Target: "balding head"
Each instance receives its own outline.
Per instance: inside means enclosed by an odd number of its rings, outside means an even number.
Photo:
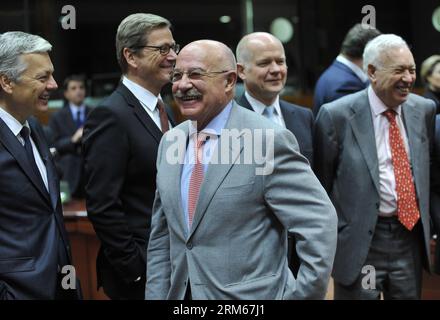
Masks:
[[[271,34],[263,32],[257,32],[246,35],[242,38],[237,47],[238,75],[243,80],[245,87],[247,93],[267,106],[272,105],[285,85],[287,74],[287,68],[284,48],[281,42]]]
[[[186,45],[181,51],[180,56],[187,54],[187,53],[194,56],[197,56],[198,60],[202,61],[207,64],[213,67],[217,70],[236,70],[236,61],[233,52],[224,44],[220,42],[212,40],[197,40]]]
[[[177,58],[173,78],[173,94],[182,114],[188,118],[197,121],[198,129],[203,129],[214,117],[220,113],[233,98],[235,85],[237,76],[235,58],[232,52],[227,46],[220,42],[211,40],[199,40],[190,43],[181,50]]]
[[[246,64],[250,62],[256,52],[258,54],[258,50],[267,45],[270,44],[277,46],[282,49],[284,54],[284,49],[282,44],[279,39],[278,39],[269,33],[263,32],[255,32],[247,35],[242,38],[238,44],[236,50],[237,62],[240,64]]]

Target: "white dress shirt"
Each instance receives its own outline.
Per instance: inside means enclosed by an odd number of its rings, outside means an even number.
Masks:
[[[162,132],[159,111],[156,107],[158,99],[162,99],[160,95],[156,96],[146,89],[138,84],[130,80],[124,76],[122,82],[133,94],[139,101],[141,105],[157,126]],[[173,127],[169,122],[169,128]]]
[[[246,91],[245,92],[245,96],[255,112],[259,114],[264,116],[263,113],[266,107],[270,107],[265,105],[265,104],[254,98]],[[275,122],[285,128],[286,128],[285,122],[282,115],[280,106],[279,101],[279,96],[277,96],[277,97],[273,104],[271,105],[275,108],[274,115],[276,120]]]
[[[391,147],[389,141],[389,129],[390,125],[389,121],[383,113],[384,112],[389,109],[378,97],[370,86],[368,89],[368,96],[371,109],[374,129],[378,160],[379,170],[380,200],[379,215],[386,217],[392,216],[397,214],[397,203],[396,184],[392,161]],[[403,139],[406,152],[409,159],[410,156],[408,140],[405,128],[402,119],[402,108],[400,105],[395,109],[396,113],[396,122],[401,135]]]
[[[35,143],[32,138],[31,133],[31,129],[27,120],[23,125],[11,115],[0,106],[0,118],[4,121],[15,137],[16,137],[23,147],[25,143],[23,138],[21,137],[20,132],[25,125],[29,130],[30,136],[29,136],[32,146],[32,148],[35,160],[37,166],[45,186],[48,192],[49,192],[48,184],[47,171],[43,161],[39,153]]]

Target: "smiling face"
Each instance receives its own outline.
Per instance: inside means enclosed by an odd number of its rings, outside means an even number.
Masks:
[[[144,48],[130,56],[131,61],[128,62],[137,81],[144,87],[157,96],[160,92],[161,88],[166,84],[170,82],[170,78],[176,58],[176,53],[171,49],[169,53],[163,56],[158,50],[151,48]],[[153,46],[171,45],[175,44],[171,31],[167,26],[163,28],[155,29],[149,32],[146,37],[149,41],[144,45]]]
[[[287,74],[287,68],[284,48],[279,40],[270,35],[260,33],[252,36],[247,42],[243,50],[247,51],[247,61],[238,64],[238,72],[240,77],[244,82],[247,91],[254,97],[267,105],[271,105],[285,85]]]
[[[399,48],[394,48],[381,54],[381,66],[377,67],[370,65],[368,67],[368,73],[372,87],[377,95],[386,106],[393,108],[398,106],[406,101],[416,80],[416,71],[414,59],[410,50],[406,47],[401,47]]]
[[[38,111],[46,111],[48,107],[48,102],[51,92],[57,89],[57,84],[53,77],[54,68],[48,54],[46,53],[34,53],[30,54],[25,54],[20,57],[27,67],[17,81],[11,81],[6,89],[9,112],[23,124],[26,118]]]
[[[177,81],[173,81],[172,91],[176,102],[183,116],[189,119],[197,122],[197,126],[199,130],[203,129],[215,116],[219,114],[232,98],[236,78],[235,67],[230,65],[225,58],[224,48],[218,45],[214,42],[204,41],[199,41],[188,45],[181,51],[177,58],[174,72],[182,75]],[[210,72],[226,71],[221,73],[210,73]]]

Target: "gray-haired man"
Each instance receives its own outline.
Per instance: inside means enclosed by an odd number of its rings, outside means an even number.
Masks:
[[[54,68],[48,53],[52,47],[46,40],[38,36],[20,32],[8,32],[0,35],[0,299],[58,299],[79,298],[76,281],[63,288],[60,281],[66,265],[71,265],[71,257],[69,243],[63,221],[58,178],[41,126],[30,116],[37,111],[47,110],[48,100],[51,92],[57,89],[57,85],[52,75]]]

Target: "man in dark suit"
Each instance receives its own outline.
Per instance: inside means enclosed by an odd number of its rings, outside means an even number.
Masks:
[[[430,167],[434,133],[435,105],[432,101],[410,93],[416,78],[414,59],[405,41],[400,37],[391,34],[379,36],[367,44],[364,54],[364,66],[372,85],[367,89],[322,106],[315,124],[314,146],[315,158],[315,173],[329,194],[338,213],[338,243],[333,272],[335,292],[335,299],[379,299],[382,293],[384,299],[421,299],[422,266],[430,268],[430,220],[439,221],[440,210],[430,210]]]
[[[81,148],[81,141],[83,133],[83,125],[90,110],[84,103],[86,94],[85,81],[83,77],[78,75],[73,75],[66,78],[64,82],[64,94],[66,101],[65,106],[60,110],[53,114],[49,123],[53,141],[52,145],[56,150],[57,158],[62,180],[67,181],[72,197],[81,199],[85,197],[83,170]]]
[[[367,28],[361,24],[357,24],[349,30],[343,42],[340,53],[331,66],[325,70],[318,80],[315,88],[313,112],[316,117],[320,108],[324,104],[333,101],[343,96],[365,89],[368,84],[368,76],[362,71],[362,56],[366,43],[380,34],[379,30],[372,28]]]
[[[246,35],[242,38],[238,44],[236,53],[238,74],[243,81],[246,90],[237,102],[242,106],[258,113],[268,118],[279,125],[291,131],[295,136],[299,145],[300,151],[308,160],[311,165],[313,161],[312,135],[314,119],[311,110],[284,101],[279,98],[279,94],[286,84],[287,68],[284,48],[281,42],[271,34],[263,32],[257,32]],[[296,246],[293,235],[289,235],[289,242],[288,251],[290,268],[296,276],[300,265],[300,261],[295,249]]]
[[[52,46],[41,37],[21,32],[9,32],[0,34],[0,215],[0,299],[48,299],[79,298],[79,291],[75,277],[66,282],[62,281],[67,268],[72,276],[70,246],[64,226],[57,174],[41,127],[36,120],[30,117],[34,112],[46,110],[50,93],[58,88],[52,75],[54,70],[48,53]]]
[[[245,88],[244,94],[237,100],[238,104],[267,117],[283,127],[291,131],[296,137],[300,148],[300,152],[312,163],[313,159],[312,138],[313,124],[314,121],[312,113],[309,109],[292,104],[284,101],[279,98],[279,94],[283,89],[285,85],[287,76],[287,68],[285,54],[283,46],[281,42],[271,34],[263,32],[257,32],[246,35],[242,38],[238,44],[236,53],[237,59],[238,75],[243,81]]]
[[[88,215],[101,242],[101,246],[97,260],[98,287],[102,285],[107,295],[113,299],[143,299],[145,289],[146,253],[150,230],[151,213],[156,187],[156,165],[157,149],[162,135],[170,126],[160,95],[161,88],[169,82],[178,49],[170,30],[170,22],[162,17],[150,14],[134,14],[125,18],[118,27],[116,38],[117,57],[123,74],[121,84],[105,101],[91,112],[84,127],[83,147],[86,183],[86,199]]]

